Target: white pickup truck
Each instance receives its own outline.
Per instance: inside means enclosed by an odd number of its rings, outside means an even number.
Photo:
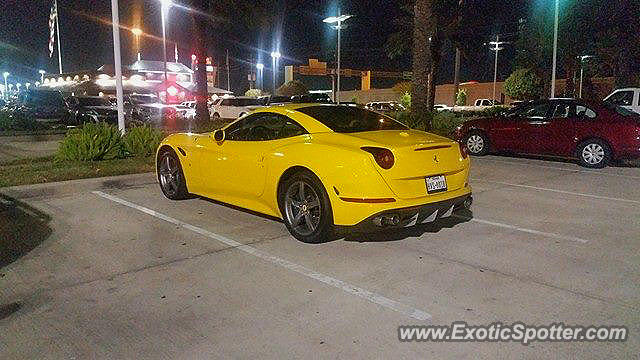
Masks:
[[[494,105],[494,100],[488,99],[476,99],[473,106],[455,106],[451,109],[454,111],[480,111],[486,109],[495,105],[501,105],[500,103],[496,101]]]
[[[640,113],[640,88],[623,88],[621,89],[616,89],[609,95],[604,99],[604,103],[605,102],[622,107],[637,113]]]

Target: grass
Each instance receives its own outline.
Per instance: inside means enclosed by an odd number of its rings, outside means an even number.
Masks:
[[[62,161],[57,161],[52,157],[13,160],[8,162],[0,163],[0,187],[42,183],[78,179],[151,172],[155,171],[154,156],[139,158],[130,158],[90,162]]]

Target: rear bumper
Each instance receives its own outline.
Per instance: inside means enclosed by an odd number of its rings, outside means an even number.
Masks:
[[[350,227],[351,230],[366,232],[389,228],[411,227],[416,225],[429,223],[444,218],[451,216],[454,212],[465,209],[470,209],[473,199],[471,192],[467,194],[453,198],[436,202],[420,205],[394,209],[385,210],[372,215],[355,225]]]

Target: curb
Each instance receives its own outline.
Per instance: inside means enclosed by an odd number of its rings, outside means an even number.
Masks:
[[[10,197],[16,199],[27,199],[39,197],[58,197],[76,194],[80,192],[107,189],[120,189],[158,183],[157,182],[155,173],[144,173],[140,174],[134,174],[95,178],[81,179],[30,185],[23,185],[4,188],[0,188],[0,193],[5,194]]]

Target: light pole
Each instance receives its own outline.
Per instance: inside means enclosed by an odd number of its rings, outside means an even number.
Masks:
[[[32,83],[27,82],[26,84],[25,82],[25,86],[28,91],[29,89],[29,88],[31,84]]]
[[[7,83],[7,79],[10,74],[9,72],[5,72],[3,73],[4,81],[4,86],[5,84],[4,90],[5,100],[8,100],[8,91],[9,89]]]
[[[558,27],[559,9],[559,0],[555,0],[555,10],[554,31],[553,54],[552,74],[551,87],[551,98],[555,98],[556,75],[556,71],[557,49]]]
[[[39,82],[44,83],[44,74],[47,72],[44,70],[39,70],[39,74],[41,75],[41,81]]]
[[[579,94],[579,98],[582,98],[583,80],[584,61],[589,58],[594,57],[593,55],[581,55],[583,56],[578,56],[578,59],[580,59],[580,81]]]
[[[281,55],[278,51],[274,51],[271,53],[272,61],[273,81],[273,94],[274,96],[276,92],[276,88],[277,68],[277,62]]]
[[[344,15],[334,16],[326,18],[322,21],[329,24],[338,23],[334,28],[338,30],[337,37],[337,88],[336,93],[334,97],[334,101],[338,104],[340,104],[340,80],[341,58],[341,34],[342,22],[343,22],[352,17],[352,15],[348,15]]]
[[[264,64],[260,63],[258,63],[257,62],[256,67],[258,71],[258,87],[261,91],[263,88],[263,74]]]
[[[17,92],[19,93],[20,91],[20,87],[23,85],[20,83],[16,83]]]
[[[112,30],[113,36],[114,58],[114,69],[116,93],[116,103],[118,123],[118,128],[123,135],[125,131],[124,102],[123,101],[123,86],[121,62],[120,34],[119,23],[119,17],[118,0],[111,0],[112,10]]]
[[[499,46],[504,44],[508,44],[508,42],[500,41],[499,39],[499,35],[496,35],[496,40],[494,41],[489,42],[489,44],[494,46],[490,48],[491,51],[495,51],[494,73],[493,90],[493,105],[497,104],[496,103],[496,95],[497,77],[498,59],[498,55],[499,51],[504,49],[505,48]]]
[[[143,33],[141,29],[137,28],[132,28],[131,31],[134,34],[136,42],[137,61],[140,61],[141,59],[140,44],[140,37],[142,34]]]
[[[163,53],[164,73],[164,77],[165,87],[168,80],[167,75],[167,67],[166,44],[166,18],[168,10],[172,4],[172,0],[160,0],[162,5],[161,8],[162,27],[163,39]]]

